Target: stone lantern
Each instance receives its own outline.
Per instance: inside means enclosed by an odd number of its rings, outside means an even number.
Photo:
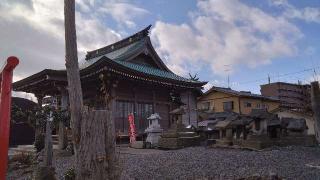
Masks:
[[[147,129],[144,131],[147,133],[147,137],[146,142],[148,147],[148,144],[150,145],[149,147],[156,147],[158,146],[158,142],[161,134],[162,134],[163,130],[160,126],[159,121],[161,118],[158,113],[154,113],[156,114],[152,114],[149,118],[147,118],[149,121],[149,125]]]
[[[178,108],[171,111],[170,113],[172,116],[172,124],[170,129],[162,134],[160,139],[159,140],[159,148],[166,149],[175,149],[192,146],[196,146],[199,145],[200,140],[200,136],[198,136],[196,132],[190,127],[191,128],[186,128],[184,124],[182,122],[182,117],[184,113],[185,115],[185,107],[182,106]]]

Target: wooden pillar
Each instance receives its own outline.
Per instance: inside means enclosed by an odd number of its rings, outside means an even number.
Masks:
[[[153,113],[157,112],[156,111],[155,108],[156,110],[156,94],[154,90],[153,89],[152,94],[153,98],[152,96],[153,100]]]
[[[36,119],[35,125],[34,129],[35,127],[35,141],[38,136],[39,135],[41,134],[43,129],[42,130],[40,126],[39,128],[39,121],[40,120]],[[38,102],[38,107],[41,111],[43,102],[44,95],[40,94],[35,94],[36,97]]]
[[[316,81],[311,83],[311,97],[312,107],[314,115],[315,125],[315,132],[316,138],[319,144],[320,142],[320,94],[319,83]]]
[[[138,118],[138,108],[137,91],[136,87],[133,88],[134,102],[134,112],[135,110],[134,114],[135,124],[136,128],[137,128],[139,129],[141,125],[141,119]]]

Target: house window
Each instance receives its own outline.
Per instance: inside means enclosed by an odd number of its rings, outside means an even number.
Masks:
[[[201,109],[204,110],[209,110],[210,108],[210,102],[205,102],[203,103],[202,104],[202,105]]]
[[[233,110],[233,101],[229,101],[227,102],[223,102],[223,107],[224,111],[229,111]]]
[[[252,106],[251,102],[244,102],[244,106],[247,107],[251,107]]]
[[[256,108],[260,109],[261,108],[261,104],[259,102],[256,106]]]

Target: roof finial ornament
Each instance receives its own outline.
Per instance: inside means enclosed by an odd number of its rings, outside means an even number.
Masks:
[[[150,23],[150,25],[146,27],[143,31],[147,33],[144,35],[149,35],[150,31],[149,31],[152,25]]]

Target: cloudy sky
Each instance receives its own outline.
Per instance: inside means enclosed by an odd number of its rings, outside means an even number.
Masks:
[[[320,0],[267,0],[263,1],[249,0],[210,0],[206,1],[184,0],[76,0],[76,18],[79,58],[82,62],[86,52],[109,44],[134,33],[152,23],[151,36],[152,42],[159,54],[170,69],[179,74],[187,77],[188,73],[197,74],[204,81],[209,81],[207,88],[211,85],[222,86],[227,86],[227,77],[229,74],[231,87],[238,90],[250,90],[259,94],[259,85],[267,82],[268,74],[272,81],[298,82],[298,80],[308,83],[320,74]],[[0,64],[7,56],[14,55],[20,57],[21,63],[15,72],[14,80],[18,80],[47,68],[56,69],[64,68],[64,39],[63,0],[0,0]]]

